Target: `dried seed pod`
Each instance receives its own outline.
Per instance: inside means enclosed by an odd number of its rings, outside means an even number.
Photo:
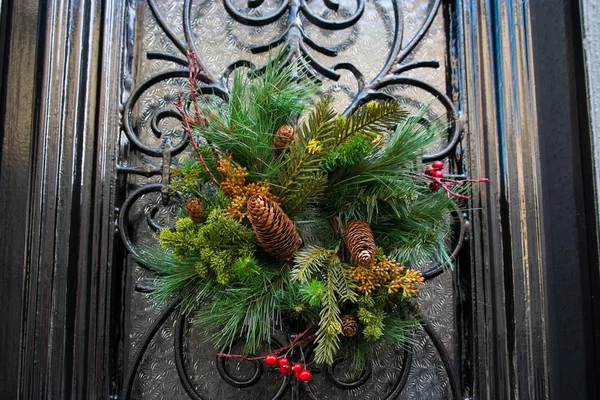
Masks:
[[[194,197],[189,199],[186,203],[185,210],[189,217],[193,222],[198,223],[204,222],[206,218],[204,214],[205,208],[202,202],[198,198]]]
[[[285,260],[290,260],[300,247],[300,237],[293,223],[277,203],[273,201],[261,193],[257,193],[250,197],[247,204],[247,216],[254,229],[258,242],[265,251],[272,255]]]
[[[293,126],[289,125],[282,125],[277,131],[274,137],[273,142],[274,151],[277,157],[285,150],[286,146],[292,143],[297,135],[296,130]]]
[[[348,222],[344,235],[346,245],[353,259],[361,266],[367,266],[372,264],[375,260],[375,255],[376,247],[373,233],[368,223],[361,220],[352,220]]]
[[[358,330],[358,326],[356,317],[352,315],[348,314],[341,316],[342,326],[342,331],[343,335],[347,337],[351,337],[355,335],[356,334]]]

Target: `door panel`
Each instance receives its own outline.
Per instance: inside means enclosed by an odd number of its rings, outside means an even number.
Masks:
[[[176,199],[160,198],[170,169],[182,155],[171,149],[182,136],[169,108],[179,92],[184,91],[186,33],[216,78],[215,90],[227,86],[218,79],[229,61],[241,58],[264,62],[265,54],[252,54],[249,46],[271,41],[288,26],[289,10],[297,12],[307,35],[319,44],[339,48],[336,57],[303,39],[286,43],[304,47],[322,66],[324,88],[335,94],[340,111],[356,97],[403,93],[410,108],[435,97],[431,116],[449,112],[460,119],[437,148],[453,160],[454,171],[490,177],[490,183],[473,192],[465,220],[451,247],[465,239],[455,273],[438,276],[434,268],[422,296],[424,313],[430,320],[409,362],[403,353],[386,352],[391,368],[373,373],[361,387],[344,393],[320,376],[310,386],[315,397],[394,398],[461,398],[492,399],[597,398],[598,350],[598,238],[592,176],[594,159],[590,151],[578,1],[445,0],[438,11],[435,0],[368,0],[359,19],[336,31],[330,23],[352,17],[361,1],[342,1],[337,13],[335,0],[251,1],[256,10],[246,9],[248,2],[139,0],[79,1],[0,0],[0,191],[1,195],[0,232],[0,398],[9,399],[199,398],[195,391],[209,398],[232,394],[241,399],[252,390],[234,388],[224,381],[197,330],[179,321],[169,308],[158,310],[145,293],[152,284],[145,272],[129,261],[126,253],[152,240],[152,228],[172,223],[178,207]],[[255,387],[254,397],[272,398],[280,381],[265,374]],[[416,62],[419,68],[403,69],[384,61],[391,47],[404,65]],[[293,385],[284,389],[283,398],[312,397]],[[252,372],[251,366],[229,366],[230,374],[239,377]],[[355,70],[364,75],[364,91],[359,91]],[[269,20],[262,26],[245,14]],[[171,142],[170,152],[161,147],[167,137]],[[402,32],[402,41],[393,42],[394,32]],[[375,79],[383,63],[388,71]],[[336,368],[336,376],[343,376],[344,368]],[[224,4],[237,11],[228,14]]]
[[[153,242],[155,229],[173,225],[181,206],[177,198],[165,195],[169,169],[188,154],[173,104],[186,91],[185,51],[189,45],[195,50],[212,81],[207,84],[218,92],[227,90],[227,74],[243,60],[261,65],[267,60],[270,44],[276,49],[286,46],[291,58],[301,54],[308,60],[313,72],[323,81],[322,92],[333,95],[337,110],[350,112],[354,106],[369,99],[392,97],[400,98],[410,110],[430,103],[429,118],[458,117],[452,98],[458,98],[453,82],[455,64],[450,42],[450,7],[437,0],[402,1],[380,0],[336,2],[326,1],[265,1],[250,9],[247,1],[146,1],[129,4],[123,95],[125,101],[118,163],[120,174],[119,183],[126,191],[119,218],[121,234],[129,251]],[[459,392],[453,370],[455,347],[453,275],[430,265],[421,266],[430,279],[420,296],[423,315],[429,325],[418,333],[418,344],[410,351],[391,348],[381,357],[381,365],[364,381],[355,381],[344,390],[332,384],[326,373],[319,374],[304,389],[294,384],[286,385],[278,374],[267,373],[252,380],[255,369],[251,363],[229,363],[220,369],[213,348],[205,342],[199,329],[180,318],[172,306],[157,307],[146,292],[151,290],[152,274],[128,260],[125,270],[123,345],[126,376],[122,398],[143,399],[231,398],[256,399],[272,398],[361,399],[399,398],[406,399],[446,399]],[[451,124],[447,136],[428,151],[431,159],[451,157],[456,172],[463,173],[456,154],[461,124]],[[341,364],[336,368],[334,380],[351,380]],[[463,228],[459,223],[453,245],[458,250],[462,241]]]

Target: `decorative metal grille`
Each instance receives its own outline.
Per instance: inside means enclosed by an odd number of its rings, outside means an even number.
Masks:
[[[323,92],[333,94],[338,111],[351,112],[359,103],[378,98],[401,98],[410,109],[431,103],[430,117],[456,119],[458,114],[445,89],[451,86],[446,18],[441,0],[312,0],[277,0],[169,1],[147,0],[142,2],[131,2],[128,16],[126,60],[121,144],[118,170],[129,191],[128,196],[120,207],[119,228],[127,250],[135,254],[138,247],[152,243],[154,231],[173,224],[182,204],[167,192],[170,168],[176,166],[188,143],[180,127],[174,104],[180,94],[187,93],[186,48],[192,47],[199,56],[204,72],[204,92],[227,98],[229,74],[237,68],[260,67],[271,49],[286,48],[288,60],[303,55],[313,72],[323,83]],[[418,344],[411,350],[392,348],[383,354],[378,367],[358,377],[347,376],[342,364],[316,374],[312,382],[303,384],[264,370],[256,363],[217,360],[214,349],[206,343],[201,332],[178,315],[174,304],[160,309],[146,293],[151,273],[130,262],[127,266],[128,296],[125,306],[125,379],[122,398],[147,399],[263,399],[267,398],[354,399],[443,399],[460,396],[458,382],[453,371],[454,327],[452,274],[443,274],[440,266],[423,266],[428,281],[420,296],[424,321]],[[429,160],[450,157],[460,174],[460,123],[451,123],[447,138],[430,151]],[[465,225],[460,214],[461,223],[456,230],[455,255],[462,243]],[[284,343],[287,339],[284,332],[277,339]]]

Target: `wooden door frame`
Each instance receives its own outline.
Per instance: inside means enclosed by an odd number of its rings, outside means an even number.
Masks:
[[[590,143],[578,4],[576,0],[515,1],[453,1],[452,29],[458,44],[461,95],[459,108],[469,116],[466,133],[471,148],[467,155],[472,176],[489,176],[493,182],[473,197],[470,219],[472,245],[462,255],[457,277],[458,330],[463,338],[458,348],[464,394],[477,399],[535,398],[595,398],[598,390],[598,303],[598,241],[591,148]],[[133,5],[124,0],[86,1],[2,0],[0,19],[0,140],[0,205],[0,267],[0,398],[53,398],[102,399],[118,393],[123,373],[121,350],[123,255],[114,223],[118,191],[113,180],[119,130],[117,104],[121,104],[121,66],[132,58],[121,52],[126,35],[125,9]]]

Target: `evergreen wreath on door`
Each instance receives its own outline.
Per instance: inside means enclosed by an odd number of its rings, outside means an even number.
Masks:
[[[426,120],[427,108],[410,115],[396,100],[372,101],[361,105],[350,116],[335,113],[330,97],[319,95],[319,87],[305,70],[301,59],[284,66],[276,56],[262,69],[248,72],[235,71],[228,101],[198,95],[200,69],[190,51],[190,102],[177,104],[193,153],[172,172],[170,190],[186,202],[175,228],[159,231],[157,245],[144,248],[134,257],[156,273],[154,296],[159,301],[176,298],[180,307],[214,342],[218,357],[260,361],[284,374],[306,382],[321,365],[332,365],[339,354],[350,357],[352,368],[360,372],[377,359],[378,350],[388,344],[410,344],[419,321],[416,295],[424,280],[417,267],[428,262],[452,267],[448,244],[452,231],[452,214],[466,197],[471,183],[488,179],[452,179],[444,175],[444,163],[438,160],[427,166],[421,162],[422,151],[446,131],[448,122]],[[287,346],[274,348],[271,335],[279,329],[292,333],[292,340]],[[245,345],[245,354],[232,354],[229,350],[242,341]],[[298,359],[288,359],[289,354],[302,354]],[[257,353],[263,348],[271,348],[267,354]]]

